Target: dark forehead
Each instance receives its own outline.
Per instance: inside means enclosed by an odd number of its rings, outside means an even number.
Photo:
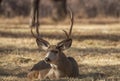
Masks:
[[[49,45],[51,46],[47,49],[50,50],[57,50],[56,47],[56,45]]]

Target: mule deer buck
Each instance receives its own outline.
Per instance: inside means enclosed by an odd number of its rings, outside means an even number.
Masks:
[[[31,27],[31,32],[34,37],[36,38],[36,42],[38,46],[39,47],[46,51],[47,52],[45,56],[44,61],[40,61],[40,65],[39,63],[36,65],[35,66],[39,68],[43,66],[44,66],[44,67],[43,71],[42,69],[37,71],[35,71],[35,67],[33,67],[33,71],[32,72],[34,73],[29,74],[29,76],[32,75],[30,76],[37,74],[37,77],[40,79],[48,78],[51,79],[58,79],[64,77],[77,77],[79,74],[78,64],[77,63],[73,57],[68,57],[62,52],[65,50],[71,47],[72,43],[71,32],[72,34],[73,22],[73,14],[71,10],[70,8],[69,11],[71,20],[71,24],[70,29],[68,34],[67,31],[63,30],[65,33],[66,37],[67,38],[63,40],[60,42],[56,44],[58,45],[50,45],[50,43],[42,38],[40,35],[38,28],[37,29],[38,33],[37,31],[37,36],[33,33],[33,29]],[[40,77],[41,76],[43,77]]]

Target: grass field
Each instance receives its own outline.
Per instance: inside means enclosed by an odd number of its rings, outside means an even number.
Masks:
[[[90,24],[84,25],[74,25],[73,34],[73,43],[72,47],[68,50],[65,51],[65,52],[67,56],[71,56],[75,58],[79,65],[80,75],[78,78],[74,79],[63,79],[63,81],[119,81],[120,79],[120,23],[116,24],[112,24],[94,25],[95,24],[89,25]],[[32,36],[30,32],[30,29],[27,24],[23,24],[1,23],[0,26],[0,81],[28,81],[26,77],[27,74],[33,65],[42,59],[46,53],[40,50],[39,52],[34,38]],[[69,25],[42,25],[40,30],[45,39],[50,41],[52,43],[50,44],[55,44],[59,41],[63,39],[65,37],[63,32],[60,30],[65,29],[67,30],[69,27]]]

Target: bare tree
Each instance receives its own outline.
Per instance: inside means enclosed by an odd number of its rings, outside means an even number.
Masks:
[[[0,5],[2,1],[3,0],[0,0]]]
[[[39,6],[40,0],[32,0],[32,4],[31,13],[31,23],[30,21],[31,27],[33,27],[36,25],[39,25]]]
[[[52,16],[54,20],[58,20],[59,18],[59,20],[64,19],[67,13],[67,7],[66,9],[67,1],[68,0],[51,0],[53,3],[54,7],[53,14],[52,15],[54,16]],[[32,16],[31,21],[30,23],[32,28],[33,27],[36,25],[39,25],[39,5],[41,0],[32,0],[32,4],[31,13],[31,18]]]
[[[53,19],[56,20],[61,20],[65,18],[67,13],[67,0],[52,0],[52,1],[54,5],[54,7],[52,11],[53,12],[52,15]]]

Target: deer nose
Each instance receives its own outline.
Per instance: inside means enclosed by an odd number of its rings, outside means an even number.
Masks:
[[[45,58],[46,63],[47,62],[50,62],[50,59],[49,58]]]

